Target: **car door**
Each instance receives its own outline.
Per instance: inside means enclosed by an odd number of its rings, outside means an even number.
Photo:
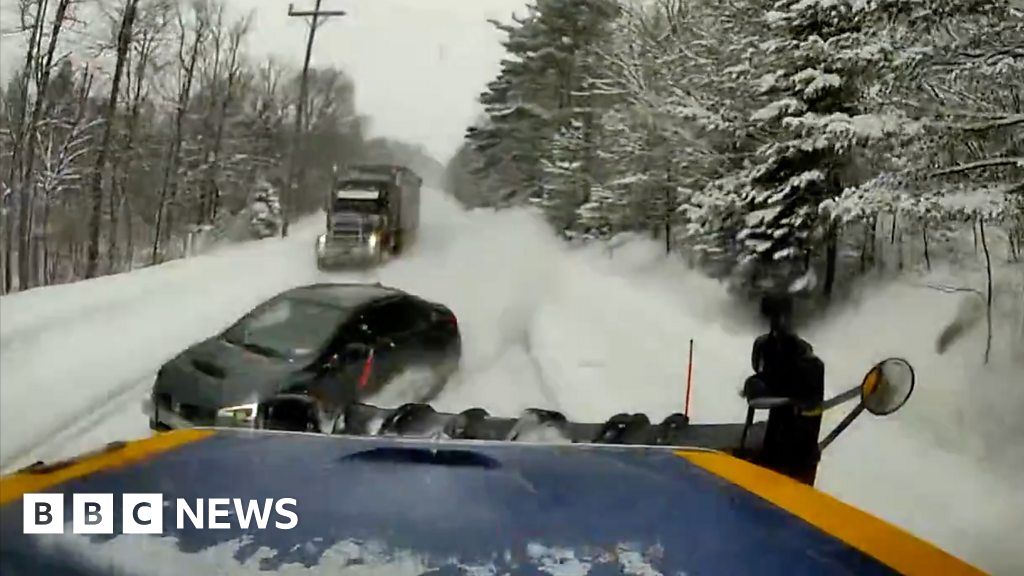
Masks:
[[[417,332],[422,328],[422,318],[416,314],[416,308],[408,297],[401,297],[375,306],[368,310],[364,317],[374,352],[373,371],[370,388],[377,389],[417,360]]]
[[[403,361],[409,366],[432,366],[438,363],[443,354],[446,344],[443,334],[436,330],[437,324],[435,311],[429,303],[419,298],[411,297],[402,301],[400,314],[404,320],[403,345]]]
[[[316,371],[316,376],[305,389],[305,393],[317,398],[328,407],[335,408],[356,400],[359,395],[359,382],[372,346],[372,336],[368,329],[367,320],[362,313],[356,313],[340,329],[319,360],[319,365],[310,369]]]
[[[423,363],[435,364],[446,360],[450,360],[459,354],[459,342],[457,321],[453,313],[446,307],[420,299],[415,299],[416,311],[420,324],[416,334],[417,344]]]

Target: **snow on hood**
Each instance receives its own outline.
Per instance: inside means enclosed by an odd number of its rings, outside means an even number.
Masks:
[[[94,541],[88,535],[38,535],[35,539],[43,553],[56,554],[73,561],[75,565],[109,574],[140,576],[177,576],[181,574],[215,574],[223,576],[275,575],[282,576],[312,576],[316,575],[347,576],[417,576],[439,569],[458,569],[460,573],[472,576],[496,576],[529,567],[551,576],[587,576],[595,566],[618,567],[618,572],[627,576],[663,576],[651,563],[662,557],[660,546],[644,550],[630,544],[620,544],[610,551],[583,551],[531,542],[526,545],[525,556],[517,561],[509,550],[500,558],[483,561],[464,561],[457,558],[436,559],[414,551],[394,548],[380,542],[349,540],[341,541],[324,552],[318,564],[310,566],[300,563],[281,564],[272,571],[266,570],[275,553],[267,548],[260,548],[256,553],[244,556],[238,552],[250,543],[245,536],[195,552],[181,552],[175,538],[168,536],[121,536],[105,541]],[[303,546],[317,548],[318,542],[309,542]]]

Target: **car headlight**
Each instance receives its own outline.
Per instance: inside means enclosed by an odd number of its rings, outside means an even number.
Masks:
[[[377,247],[379,240],[380,232],[373,232],[369,238],[369,248],[372,252]]]
[[[234,423],[250,423],[255,419],[258,407],[258,403],[247,404],[219,409],[217,413],[217,418],[229,420]]]
[[[326,235],[324,234],[317,237],[317,250],[322,252],[324,250],[326,243]]]

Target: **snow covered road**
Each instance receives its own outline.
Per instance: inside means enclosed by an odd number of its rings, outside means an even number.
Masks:
[[[687,341],[696,339],[693,412],[697,421],[736,420],[745,412],[736,391],[749,369],[749,347],[758,326],[740,319],[716,285],[659,256],[659,247],[642,241],[629,244],[610,257],[603,248],[572,249],[556,240],[537,216],[525,211],[465,213],[439,192],[425,193],[422,238],[405,256],[374,272],[330,275],[316,271],[312,250],[322,220],[315,217],[294,227],[291,237],[223,247],[206,255],[128,274],[32,291],[0,299],[0,463],[6,470],[38,459],[54,459],[111,441],[149,434],[140,405],[158,366],[183,348],[223,328],[259,302],[286,288],[323,280],[377,280],[447,303],[459,317],[465,343],[463,369],[436,402],[438,409],[459,410],[478,405],[503,415],[532,406],[560,409],[575,419],[603,420],[617,412],[644,411],[656,420],[683,407]],[[996,390],[966,394],[967,386],[1007,381],[1008,374],[979,375],[973,355],[934,357],[931,338],[952,309],[952,300],[896,286],[878,291],[807,335],[826,362],[830,389],[855,385],[873,362],[892,354],[907,357],[918,369],[918,390],[905,411],[886,421],[864,418],[827,451],[819,478],[820,487],[924,537],[996,574],[1024,571],[1024,559],[1014,541],[1024,530],[1024,496],[1016,489],[1020,449],[1000,442],[1001,424],[1008,424],[1022,396],[1004,384]],[[989,460],[995,452],[1002,456],[999,467]],[[932,297],[914,308],[905,302]]]

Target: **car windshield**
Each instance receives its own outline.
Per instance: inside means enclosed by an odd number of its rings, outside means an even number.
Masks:
[[[295,298],[285,298],[268,303],[249,314],[224,333],[225,341],[265,356],[292,359],[304,358],[314,355],[324,348],[351,311],[347,309],[315,301]]]

